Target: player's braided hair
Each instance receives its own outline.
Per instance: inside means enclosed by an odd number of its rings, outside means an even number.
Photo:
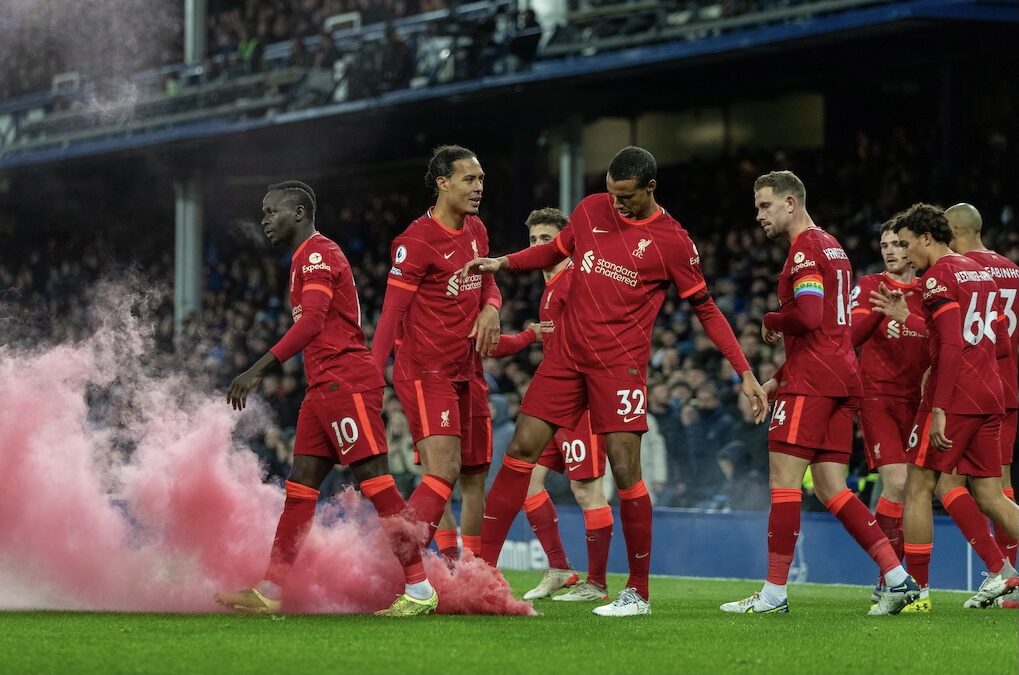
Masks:
[[[308,213],[312,221],[314,221],[317,202],[313,189],[304,182],[295,180],[286,181],[269,185],[266,191],[283,191],[285,194],[285,199],[290,203],[303,206]]]
[[[442,177],[449,178],[454,174],[454,162],[464,159],[476,158],[475,153],[464,147],[457,145],[444,145],[433,148],[433,154],[424,178],[426,186],[436,195],[438,194],[437,178]]]
[[[645,149],[635,146],[627,146],[620,150],[613,158],[608,169],[608,174],[613,180],[620,181],[635,179],[637,188],[646,187],[650,181],[656,179],[657,171],[657,164],[653,155]]]
[[[554,227],[559,230],[563,229],[568,221],[565,215],[558,209],[550,207],[533,210],[526,219],[525,224],[528,228],[535,225],[549,225]]]
[[[933,239],[944,244],[949,244],[953,239],[953,234],[943,209],[939,206],[921,202],[914,204],[901,214],[896,221],[895,232],[906,229],[917,235],[927,233],[931,235]]]
[[[802,207],[806,203],[806,190],[802,181],[791,171],[783,170],[781,171],[773,171],[758,177],[753,186],[754,192],[766,187],[771,187],[775,195],[793,195]]]

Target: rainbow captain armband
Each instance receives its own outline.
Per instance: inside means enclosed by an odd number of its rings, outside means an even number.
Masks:
[[[820,297],[824,297],[823,281],[822,277],[818,275],[808,275],[794,282],[793,289],[794,297],[799,297],[806,294]]]

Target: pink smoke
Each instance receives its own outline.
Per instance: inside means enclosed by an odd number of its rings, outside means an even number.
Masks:
[[[188,392],[183,379],[146,376],[136,365],[148,340],[127,311],[126,326],[104,326],[91,341],[37,352],[0,347],[0,465],[5,471],[0,498],[0,609],[35,608],[194,612],[219,611],[212,599],[213,592],[248,587],[262,578],[284,496],[281,489],[264,483],[255,454],[232,439],[242,417],[231,411],[218,392]],[[363,613],[386,607],[402,589],[402,573],[375,512],[357,493],[350,489],[320,511],[286,588],[285,611]],[[451,569],[429,552],[425,567],[440,596],[440,613],[533,615],[530,604],[515,600],[499,572],[469,555]],[[117,428],[98,426],[89,416],[87,397],[89,384],[108,384],[116,380],[131,390],[122,398],[131,404],[104,417],[119,420]],[[132,440],[135,448],[128,459],[112,449],[124,436]]]

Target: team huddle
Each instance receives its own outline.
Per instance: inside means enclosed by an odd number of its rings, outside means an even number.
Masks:
[[[514,519],[522,507],[549,558],[549,569],[525,600],[609,601],[605,571],[615,521],[600,484],[608,467],[617,488],[630,577],[615,599],[592,610],[601,617],[650,614],[651,500],[641,477],[640,438],[647,429],[647,373],[654,323],[671,286],[690,304],[706,334],[734,369],[758,425],[771,414],[768,433],[771,496],[767,578],[761,592],[720,607],[730,613],[788,613],[786,583],[799,531],[803,478],[809,467],[817,495],[880,568],[870,615],[931,610],[928,582],[933,530],[932,499],[936,494],[987,566],[987,578],[967,606],[1016,606],[1007,599],[1019,583],[1015,560],[1019,515],[1009,478],[1019,404],[1016,301],[1019,267],[981,245],[979,212],[967,204],[947,210],[919,203],[884,224],[880,244],[887,271],[855,281],[852,266],[840,243],[809,219],[804,184],[788,170],[762,175],[753,186],[757,220],[770,239],[788,239],[789,253],[778,281],[779,310],[765,315],[761,334],[768,344],[784,343],[785,363],[764,385],[758,381],[703,277],[698,250],[681,224],[655,201],[657,165],[651,153],[632,145],[618,152],[607,169],[606,192],[586,197],[568,218],[554,208],[538,209],[527,218],[529,248],[491,259],[486,228],[477,214],[484,190],[484,172],[475,154],[459,145],[436,148],[425,176],[436,203],[393,241],[386,297],[370,350],[366,345],[351,268],[339,246],[315,230],[315,192],[298,180],[271,185],[263,201],[263,226],[270,241],[291,250],[290,299],[295,323],[278,343],[230,385],[226,399],[239,410],[268,368],[303,351],[308,387],[298,420],[292,468],[266,574],[253,588],[215,595],[222,605],[248,612],[280,612],[287,580],[313,519],[319,486],[336,463],[348,466],[381,518],[405,575],[405,591],[378,615],[403,616],[432,613],[440,601],[425,573],[421,551],[433,541],[450,561],[459,555],[450,495],[459,481],[463,502],[459,521],[463,547],[495,566]],[[492,459],[491,419],[481,357],[510,355],[540,340],[544,355],[523,400],[512,439],[487,497],[483,490]],[[406,502],[389,472],[382,410],[384,375],[391,367],[391,381],[409,421],[423,479]],[[588,553],[588,577],[581,582],[565,554],[544,479],[551,469],[565,474],[583,512]],[[493,275],[500,270],[544,272],[538,322],[516,335],[500,335],[501,296]],[[869,464],[882,474],[883,494],[873,515],[845,482],[856,418],[861,422]]]

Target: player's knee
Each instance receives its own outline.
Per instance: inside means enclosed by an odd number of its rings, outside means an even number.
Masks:
[[[607,501],[603,493],[599,479],[589,481],[571,481],[571,490],[579,506],[584,510],[601,507],[607,505]]]
[[[543,446],[535,447],[534,439],[528,434],[524,433],[515,434],[508,446],[506,454],[511,457],[531,463],[535,463],[540,456]]]
[[[639,461],[635,463],[629,462],[620,463],[619,465],[613,465],[612,470],[614,479],[618,488],[623,489],[631,487],[639,482],[642,479]]]

